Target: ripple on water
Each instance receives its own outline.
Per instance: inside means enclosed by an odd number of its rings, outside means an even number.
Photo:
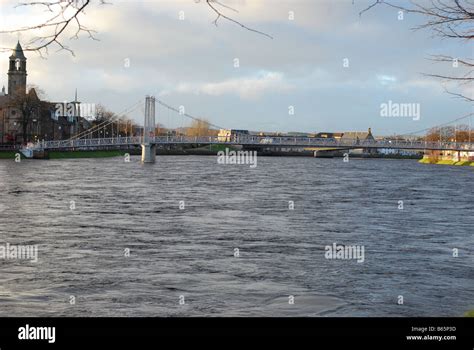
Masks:
[[[129,163],[113,159],[81,159],[40,162],[26,161],[21,163],[21,171],[10,162],[0,160],[0,244],[39,244],[39,262],[13,261],[1,262],[0,288],[1,316],[217,316],[458,316],[473,306],[474,224],[472,190],[472,168],[423,166],[413,161],[358,160],[345,163],[338,159],[260,157],[257,168],[217,164],[215,157],[159,157],[156,164],[142,167],[137,156]],[[335,243],[365,246],[365,262],[325,259],[325,246]],[[404,307],[397,304],[398,295],[404,295]],[[69,302],[71,294],[78,299],[73,308]],[[452,248],[459,248],[459,257],[453,258]],[[179,305],[179,296],[185,296],[186,305]],[[399,200],[404,201],[404,210],[398,210]],[[294,201],[294,210],[288,210],[289,201]],[[178,209],[181,201],[186,205],[184,210]],[[75,210],[70,209],[70,201],[75,202]],[[293,305],[287,298],[295,297]]]

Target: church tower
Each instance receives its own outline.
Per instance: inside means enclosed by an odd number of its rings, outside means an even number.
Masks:
[[[22,48],[18,40],[18,42],[12,54],[9,58],[8,83],[8,95],[14,95],[19,92],[26,93],[26,83],[27,79],[26,64],[26,58],[24,55]]]

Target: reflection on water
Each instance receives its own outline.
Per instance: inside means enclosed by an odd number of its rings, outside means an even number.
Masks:
[[[459,315],[474,305],[473,217],[472,169],[465,167],[432,166],[406,160],[356,160],[300,158],[259,158],[256,169],[243,165],[218,165],[215,157],[160,156],[154,165],[141,165],[137,156],[128,164],[120,158],[12,162],[0,159],[0,244],[39,245],[39,262],[0,260],[0,316],[52,315],[91,316],[385,316],[393,315],[414,316]],[[365,261],[325,259],[325,246],[333,243],[365,246]],[[398,295],[404,295],[404,305],[397,305]],[[452,248],[459,248],[459,257],[453,257]],[[294,210],[289,210],[289,201],[294,201]],[[180,296],[184,297],[184,305],[179,305]],[[294,304],[289,303],[290,296],[294,296]],[[404,210],[398,209],[400,199]]]

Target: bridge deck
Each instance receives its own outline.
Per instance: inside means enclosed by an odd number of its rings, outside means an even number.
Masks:
[[[232,146],[233,145],[240,145],[260,147],[315,147],[341,149],[374,148],[420,150],[438,150],[467,151],[474,152],[474,143],[444,142],[408,141],[382,140],[361,141],[354,139],[341,139],[337,140],[331,139],[305,138],[283,137],[239,137],[224,141],[215,136],[207,137],[201,137],[179,136],[169,137],[165,136],[147,137],[147,143],[161,145],[196,144],[200,144],[204,145],[215,144]],[[52,141],[43,141],[36,144],[34,148],[43,149],[51,149],[92,148],[108,146],[127,146],[140,145],[144,143],[143,137],[134,136],[136,137],[125,137],[90,139],[83,139]]]

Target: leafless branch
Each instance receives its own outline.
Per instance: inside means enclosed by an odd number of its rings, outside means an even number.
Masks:
[[[378,5],[382,5],[389,6],[408,13],[412,13],[420,15],[427,19],[424,23],[412,29],[416,30],[425,29],[430,30],[435,35],[443,39],[458,39],[464,41],[468,41],[474,39],[474,2],[467,0],[431,0],[422,4],[416,0],[411,0],[409,6],[400,6],[393,4],[389,1],[379,0],[374,0],[374,2],[358,14],[361,15]],[[474,83],[474,78],[473,71],[474,63],[473,59],[456,58],[460,72],[458,75],[428,74],[423,75],[447,81],[455,81],[459,86]],[[433,55],[430,60],[438,62],[454,62],[455,58],[445,55]],[[446,92],[454,96],[459,97],[472,102],[472,98],[446,90]]]
[[[218,25],[218,21],[221,17],[249,31],[268,37],[268,38],[273,39],[273,37],[268,34],[254,29],[249,27],[234,19],[226,15],[216,8],[213,4],[217,4],[224,7],[229,8],[227,5],[223,5],[223,4],[215,0],[206,0],[207,5],[215,12],[217,16],[215,20],[214,19],[213,24],[217,26]],[[232,10],[236,12],[236,11],[237,10],[233,9]]]
[[[96,31],[86,27],[80,22],[80,15],[85,13],[85,9],[95,2],[101,5],[111,4],[105,0],[46,0],[44,1],[23,1],[14,7],[24,7],[28,6],[37,7],[43,7],[51,16],[42,23],[9,30],[1,30],[0,34],[8,34],[30,32],[38,30],[43,30],[47,32],[45,35],[35,37],[27,43],[23,50],[28,51],[36,51],[43,57],[48,54],[49,48],[53,44],[58,47],[58,51],[64,50],[68,51],[74,56],[74,52],[64,44],[62,39],[67,28],[72,27],[76,28],[75,32],[70,39],[78,39],[80,34],[86,34],[89,39],[98,40],[94,35]],[[221,17],[247,30],[272,38],[271,36],[263,32],[256,30],[245,25],[225,14],[218,7],[238,13],[237,10],[225,4],[218,0],[206,0],[206,3],[212,11],[216,13],[217,17],[213,22],[217,27],[218,21]],[[0,48],[0,51],[6,51],[12,48]]]
[[[53,43],[58,47],[58,51],[64,50],[68,51],[73,55],[75,54],[69,47],[62,43],[61,37],[65,32],[66,28],[70,27],[74,23],[76,27],[76,33],[71,37],[77,39],[81,33],[86,33],[88,37],[94,40],[99,40],[93,36],[95,31],[84,26],[80,21],[79,17],[91,3],[91,0],[55,0],[53,1],[31,1],[19,3],[16,7],[33,6],[39,6],[44,7],[46,11],[52,14],[46,21],[37,25],[27,26],[10,30],[6,30],[0,31],[0,34],[7,34],[29,32],[40,29],[48,32],[44,35],[35,37],[28,42],[24,49],[26,51],[36,51],[43,57],[48,54],[48,49]],[[105,0],[98,0],[99,4],[107,4]],[[8,50],[8,48],[1,48],[2,51]]]
[[[444,89],[446,93],[451,95],[456,98],[459,98],[465,100],[469,102],[474,102],[474,98],[472,98],[462,94],[453,92],[445,88],[446,89]]]
[[[457,61],[458,63],[467,67],[474,67],[474,63],[474,59],[464,59],[456,58],[451,56],[443,55],[431,55],[428,59],[433,61],[440,62],[453,62]],[[469,62],[469,60],[473,61],[473,62]]]
[[[474,15],[474,4],[466,0],[449,0],[453,3],[446,4],[443,0],[430,0],[429,4],[422,4],[418,1],[410,0],[410,6],[400,6],[386,0],[374,0],[373,3],[359,13],[360,16],[374,7],[378,5],[388,6],[408,13],[413,13],[426,17],[426,22],[412,29],[430,29],[439,36],[447,38],[470,39],[474,39],[474,29],[473,25]]]
[[[366,8],[359,12],[359,16],[363,16],[361,15],[363,14],[371,9],[382,2],[384,1],[382,0],[375,0],[375,2],[370,5]],[[353,0],[352,4],[354,4],[354,0]]]

